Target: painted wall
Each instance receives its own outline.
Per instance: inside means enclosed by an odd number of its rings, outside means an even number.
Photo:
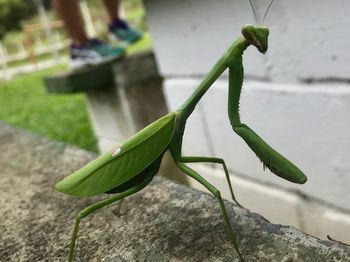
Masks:
[[[320,226],[338,221],[339,238],[350,242],[349,236],[345,236],[343,227],[350,229],[350,49],[349,29],[350,25],[350,2],[346,0],[321,0],[317,2],[309,0],[276,0],[265,22],[270,27],[269,50],[265,56],[250,46],[244,57],[246,76],[241,106],[242,119],[254,129],[274,147],[298,165],[309,177],[308,183],[302,186],[283,181],[267,172],[263,172],[260,162],[241,140],[232,131],[227,116],[227,75],[223,76],[211,89],[191,116],[185,137],[184,152],[188,155],[210,155],[222,157],[226,160],[230,170],[240,175],[241,179],[266,186],[261,192],[278,189],[281,195],[274,199],[282,199],[285,193],[298,197],[298,203],[286,200],[286,206],[303,206],[308,197],[311,210],[316,201],[324,210],[323,215],[314,216],[315,221],[325,219]],[[248,1],[236,0],[201,0],[146,0],[145,4],[150,30],[153,36],[155,53],[161,73],[166,79],[164,87],[169,108],[174,111],[188,96],[231,42],[240,34],[240,29],[243,24],[253,22],[253,15]],[[248,207],[264,214],[262,202]],[[277,209],[268,213],[277,222],[281,222]],[[225,179],[213,178],[220,189],[225,187]],[[297,219],[291,223],[306,230],[304,226],[306,218],[301,222]],[[337,218],[329,221],[329,207]],[[301,209],[290,211],[300,217]],[[305,211],[305,217],[310,217],[312,213]],[[291,215],[281,221],[288,223]],[[244,192],[244,184],[238,191]],[[262,195],[257,194],[263,202]]]

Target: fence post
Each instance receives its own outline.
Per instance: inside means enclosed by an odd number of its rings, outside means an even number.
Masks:
[[[90,37],[94,37],[97,35],[96,30],[94,26],[93,20],[91,15],[90,10],[86,1],[87,0],[83,0],[79,1],[79,2],[82,13],[86,26],[86,28]]]
[[[5,53],[4,48],[2,44],[0,42],[0,62],[3,74],[5,79],[8,79],[10,76],[7,64],[6,51]]]

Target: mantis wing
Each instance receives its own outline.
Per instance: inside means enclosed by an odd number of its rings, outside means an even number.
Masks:
[[[164,151],[170,142],[174,132],[175,126],[176,113],[173,112],[168,114],[146,127],[117,147],[107,152],[85,166],[59,182],[55,186],[57,190],[67,194],[84,197],[96,195],[110,190],[134,177],[146,168],[158,158]]]

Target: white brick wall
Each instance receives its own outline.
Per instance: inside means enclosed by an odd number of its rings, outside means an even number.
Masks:
[[[275,0],[265,23],[270,27],[269,48],[266,56],[259,55],[256,50],[250,49],[245,56],[246,72],[249,76],[269,78],[273,81],[287,81],[294,82],[302,80],[319,79],[325,80],[329,79],[350,80],[350,53],[348,49],[350,45],[349,29],[350,21],[349,11],[350,3],[346,0],[320,0],[316,2],[309,0]],[[213,64],[238,35],[243,24],[254,22],[252,13],[248,0],[204,0],[200,1],[194,0],[148,0],[145,4],[150,29],[153,37],[156,53],[162,74],[168,76],[185,76],[202,75],[208,72]]]
[[[242,119],[254,129],[274,147],[298,165],[309,177],[308,183],[302,186],[283,181],[267,172],[263,172],[260,163],[247,147],[234,133],[230,127],[226,111],[227,80],[225,76],[212,87],[189,120],[184,141],[184,153],[190,154],[215,155],[226,159],[229,167],[232,171],[242,174],[237,186],[238,196],[246,206],[265,215],[274,222],[292,224],[313,234],[323,237],[327,234],[344,241],[350,242],[349,236],[350,192],[350,41],[349,33],[350,19],[350,2],[345,0],[332,1],[328,0],[313,1],[309,0],[276,0],[271,10],[266,22],[270,29],[269,49],[265,57],[251,47],[244,56],[245,69],[247,78],[242,99]],[[165,78],[165,91],[169,107],[173,110],[184,101],[231,42],[239,35],[241,26],[252,21],[252,14],[248,1],[234,0],[215,1],[211,0],[150,0],[145,2],[150,29],[153,37],[156,56],[161,72]],[[225,182],[212,174],[212,179],[219,188],[225,188]],[[255,182],[254,187],[250,183],[252,178]],[[301,191],[302,195],[297,194],[294,190]]]
[[[184,153],[188,155],[215,155],[225,158],[229,168],[237,172],[257,179],[300,190],[305,193],[350,210],[349,192],[350,184],[350,138],[349,134],[350,126],[350,88],[342,84],[335,85],[333,90],[322,84],[313,84],[312,88],[305,85],[283,84],[276,84],[252,81],[245,82],[241,103],[241,109],[242,121],[248,124],[255,130],[275,148],[294,162],[308,175],[309,182],[302,186],[292,184],[273,175],[269,171],[264,172],[260,162],[247,146],[242,139],[233,132],[227,116],[227,81],[223,79],[217,81],[191,117],[186,131],[184,143]],[[173,111],[184,101],[188,91],[193,89],[198,80],[186,79],[170,79],[165,82],[167,99]],[[205,122],[198,125],[198,120],[205,117]],[[208,135],[204,136],[205,130]],[[181,98],[179,94],[184,94]]]

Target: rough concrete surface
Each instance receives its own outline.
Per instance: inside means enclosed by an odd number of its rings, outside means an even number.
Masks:
[[[209,261],[237,261],[237,256],[230,243],[217,201],[210,195],[178,185],[157,176],[151,184],[142,191],[126,199],[120,208],[116,204],[105,208],[86,218],[82,221],[76,248],[75,261]],[[79,210],[105,196],[86,199],[79,199],[56,192],[53,187],[56,182],[95,157],[91,153],[55,142],[0,124],[0,215],[0,261],[64,261],[67,255],[69,241],[75,215]],[[350,247],[333,242],[323,241],[303,233],[291,227],[271,224],[258,214],[237,207],[230,203],[225,202],[238,237],[240,247],[246,261],[350,261]]]

